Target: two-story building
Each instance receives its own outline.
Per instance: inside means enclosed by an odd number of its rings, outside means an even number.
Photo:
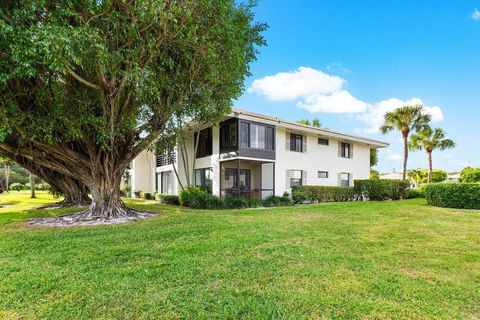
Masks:
[[[281,195],[285,192],[290,192],[291,186],[298,185],[353,186],[353,179],[368,179],[370,167],[370,149],[387,147],[388,143],[334,131],[309,126],[241,110],[233,110],[231,115],[217,125],[197,128],[188,133],[184,152],[175,152],[171,155],[156,155],[148,151],[142,152],[133,162],[131,168],[131,185],[133,191],[157,192],[167,194],[178,194],[188,181],[220,197],[227,195],[265,198],[272,195]],[[197,142],[196,155],[194,146]]]

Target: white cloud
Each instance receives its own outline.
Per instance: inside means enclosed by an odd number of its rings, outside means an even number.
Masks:
[[[367,103],[356,98],[349,92],[343,88],[346,80],[338,76],[328,74],[321,71],[308,67],[299,67],[297,70],[289,72],[282,72],[259,79],[254,80],[247,92],[259,94],[272,101],[295,101],[297,106],[313,113],[321,112],[326,113],[336,113],[357,114],[355,118],[367,124],[368,128],[362,130],[363,132],[372,133],[377,133],[380,127],[383,123],[385,113],[405,105],[410,105],[423,104],[421,99],[415,98],[405,101],[396,98],[392,98],[373,104]],[[441,109],[437,106],[425,106],[425,110],[432,115],[432,122],[438,122],[443,120],[443,114]]]
[[[296,70],[291,72],[283,72],[270,76],[255,80],[247,91],[250,93],[256,93],[261,95],[272,101],[292,101],[297,100],[297,106],[312,112],[343,113],[356,113],[366,111],[367,104],[355,98],[348,91],[341,89],[347,80],[338,76],[330,75],[319,70],[307,67],[301,67]]]
[[[307,67],[301,67],[295,71],[278,73],[274,75],[255,80],[247,92],[256,93],[264,96],[271,101],[288,101],[320,94],[331,94],[340,90],[345,82],[341,77],[329,75],[319,70]]]
[[[475,9],[471,16],[472,19],[476,20],[480,20],[480,10],[476,9]]]
[[[423,105],[423,101],[419,98],[413,98],[409,100],[404,101],[396,98],[391,98],[386,100],[381,101],[373,105],[369,105],[367,111],[357,116],[357,120],[359,120],[366,123],[369,127],[363,130],[364,132],[371,133],[375,133],[379,132],[380,127],[384,121],[384,117],[385,113],[392,111],[399,107],[406,105],[414,105],[418,104]],[[432,116],[432,122],[439,122],[443,120],[443,114],[441,108],[437,106],[424,106],[426,112]]]
[[[303,108],[312,113],[318,112],[333,113],[357,113],[365,111],[367,108],[367,104],[359,100],[352,96],[349,92],[344,90],[341,90],[328,95],[313,95],[305,98],[304,100],[297,103],[297,107]]]

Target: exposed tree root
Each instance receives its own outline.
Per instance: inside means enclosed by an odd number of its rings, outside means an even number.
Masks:
[[[88,226],[99,225],[106,225],[124,223],[141,219],[150,218],[155,216],[155,214],[148,212],[139,212],[129,208],[128,207],[116,208],[114,212],[99,212],[99,210],[92,210],[91,206],[90,208],[84,211],[77,213],[51,217],[39,218],[31,219],[29,222],[30,225],[35,226],[60,227]]]
[[[63,200],[63,201],[58,202],[51,204],[46,205],[37,207],[37,209],[42,210],[50,210],[66,208],[73,208],[86,207],[90,205],[92,201],[75,202],[71,202]]]

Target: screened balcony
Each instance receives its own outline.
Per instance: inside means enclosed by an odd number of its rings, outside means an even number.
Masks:
[[[250,160],[236,159],[237,160],[223,161],[220,165],[220,195],[223,197],[228,196],[253,198],[262,199],[272,196],[275,192],[274,188],[275,182],[274,178],[275,174],[275,164],[272,162],[266,162]]]

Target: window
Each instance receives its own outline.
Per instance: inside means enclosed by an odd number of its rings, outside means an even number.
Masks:
[[[171,171],[165,171],[167,172],[162,172],[157,174],[157,189],[159,189],[160,193],[165,194],[172,194],[173,192],[173,172]]]
[[[200,135],[198,138],[198,143],[196,155],[196,158],[206,157],[207,156],[212,155],[212,127],[210,127],[200,131]],[[194,137],[195,141],[193,142],[197,143],[197,134],[199,133],[195,133]]]
[[[323,145],[328,146],[329,144],[329,140],[327,139],[322,138],[318,138],[318,143],[319,145]]]
[[[346,158],[351,158],[351,144],[347,143],[341,143],[341,157]]]
[[[204,168],[200,169],[196,169],[195,172],[195,185],[205,191],[211,194],[212,192],[212,183],[213,169],[211,168]]]
[[[269,150],[274,150],[274,127],[265,125],[247,122],[242,121],[240,127],[240,146],[243,148],[249,148]]]
[[[301,170],[290,170],[290,186],[301,186],[303,181],[302,172]]]
[[[318,171],[318,178],[328,178],[328,172],[326,171]]]
[[[293,134],[294,133],[290,134],[290,151],[301,152],[303,152],[303,135]]]
[[[350,185],[350,174],[348,173],[341,173],[340,176],[340,186],[345,187],[349,187]]]
[[[238,148],[238,124],[237,119],[232,119],[234,120],[230,120],[222,122],[220,126],[220,149],[226,151],[230,150],[234,150]]]

